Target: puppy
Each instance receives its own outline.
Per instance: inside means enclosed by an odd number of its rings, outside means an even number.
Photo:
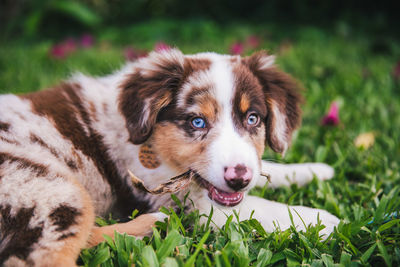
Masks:
[[[252,211],[267,231],[273,231],[275,221],[283,230],[291,225],[287,205],[247,195],[248,190],[257,185],[263,186],[267,181],[259,176],[261,172],[271,175],[271,187],[294,183],[305,184],[315,176],[322,180],[333,177],[333,169],[326,165],[317,163],[284,165],[261,161],[265,142],[274,151],[284,153],[289,146],[293,130],[300,124],[300,99],[298,85],[287,75],[274,66],[274,58],[263,51],[247,57],[203,53],[185,56],[178,50],[172,49],[167,51],[153,52],[147,57],[127,65],[121,70],[109,76],[96,78],[79,75],[52,89],[20,96],[4,95],[0,97],[0,265],[73,266],[81,248],[101,242],[103,233],[111,234],[115,230],[141,236],[149,234],[155,221],[163,219],[163,215],[158,211],[160,207],[173,205],[169,195],[154,196],[134,188],[128,174],[128,169],[142,179],[147,187],[154,187],[177,175],[190,170],[198,176],[185,191],[179,192],[180,198],[190,190],[190,197],[201,212],[207,214],[214,207],[213,221],[220,227],[224,224],[227,216],[237,209],[241,219],[248,219]],[[316,223],[318,216],[326,226],[322,233],[329,234],[340,220],[326,211],[298,206],[288,207],[298,212],[306,224]],[[142,216],[130,222],[103,228],[94,227],[94,216],[104,216],[110,213],[124,222],[135,208]],[[294,212],[294,223],[301,229],[304,225]]]

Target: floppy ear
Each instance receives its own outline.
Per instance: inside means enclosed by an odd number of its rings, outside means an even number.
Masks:
[[[265,123],[266,127],[266,141],[275,152],[285,153],[291,141],[292,133],[300,124],[301,116],[300,104],[302,100],[300,93],[300,87],[291,76],[278,69],[274,65],[274,56],[269,55],[264,51],[262,51],[244,59],[245,63],[258,79],[263,88],[268,111]]]
[[[125,118],[130,137],[130,141],[135,144],[140,144],[146,141],[150,136],[160,110],[171,102],[181,82],[184,71],[184,56],[178,49],[171,49],[158,52],[151,52],[148,57],[138,60],[133,66],[133,72],[128,75],[121,85],[121,92],[119,98],[119,109]]]

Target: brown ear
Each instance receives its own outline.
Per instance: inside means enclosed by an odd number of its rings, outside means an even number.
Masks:
[[[132,66],[133,72],[129,74],[121,85],[121,92],[119,98],[119,109],[126,119],[126,123],[130,136],[130,141],[135,144],[140,144],[146,141],[150,136],[160,110],[171,102],[179,86],[183,76],[184,70],[184,56],[178,49],[171,49],[158,52],[151,52],[148,57],[140,59]]]
[[[244,59],[245,63],[258,79],[263,88],[264,93],[268,110],[268,114],[265,121],[266,129],[266,141],[273,150],[280,153],[284,153],[290,144],[292,133],[300,124],[301,120],[301,111],[299,106],[302,101],[300,93],[301,89],[292,77],[280,70],[274,66],[274,56],[269,55],[264,51],[262,51]]]

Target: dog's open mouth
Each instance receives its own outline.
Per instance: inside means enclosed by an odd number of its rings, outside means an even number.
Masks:
[[[151,190],[145,187],[143,181],[136,177],[133,173],[128,170],[128,172],[131,177],[132,182],[134,186],[142,191],[155,195],[177,192],[187,187],[193,178],[197,183],[199,185],[207,190],[209,198],[214,201],[221,205],[230,207],[238,205],[242,201],[244,194],[243,192],[227,192],[220,189],[216,187],[209,182],[204,179],[198,174],[194,171],[190,170],[180,175],[174,177],[165,183],[159,185],[154,189]]]
[[[226,192],[220,189],[219,189],[198,175],[196,177],[196,181],[197,181],[199,185],[208,190],[208,197],[216,202],[221,205],[230,207],[238,205],[242,200],[244,195],[243,192]]]

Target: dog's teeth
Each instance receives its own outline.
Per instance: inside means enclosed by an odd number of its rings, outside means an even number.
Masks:
[[[220,191],[215,187],[212,189],[214,194],[214,199],[218,200],[219,201],[225,205],[236,203],[240,201],[241,201],[242,195],[239,193],[229,193],[222,191]]]

